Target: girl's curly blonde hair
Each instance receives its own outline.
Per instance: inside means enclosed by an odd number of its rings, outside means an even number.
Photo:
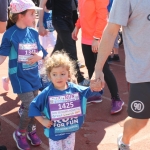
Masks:
[[[71,60],[66,52],[63,51],[59,52],[61,51],[57,51],[53,53],[51,57],[48,58],[45,63],[45,66],[48,77],[53,68],[61,67],[65,67],[67,69],[69,76],[70,80],[73,74],[74,76],[76,73],[75,66],[75,62]]]

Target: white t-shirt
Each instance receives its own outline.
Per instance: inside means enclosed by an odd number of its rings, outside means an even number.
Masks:
[[[126,77],[128,82],[133,83],[150,82],[150,30],[150,1],[148,0],[114,0],[112,8],[110,14],[109,18],[109,22],[117,24],[122,25],[123,31],[123,37],[125,53],[126,57],[125,61],[126,73]]]

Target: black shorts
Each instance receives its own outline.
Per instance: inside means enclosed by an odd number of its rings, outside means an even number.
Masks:
[[[131,83],[130,86],[129,97],[128,108],[127,113],[128,111],[128,116],[133,117],[131,118],[144,119],[149,119],[150,117],[150,82],[147,82],[143,83]]]

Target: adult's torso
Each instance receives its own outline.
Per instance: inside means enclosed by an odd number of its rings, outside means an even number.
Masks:
[[[52,21],[53,25],[56,30],[56,31],[60,30],[64,30],[71,31],[72,33],[73,27],[72,12],[72,0],[53,0],[52,15]]]
[[[114,22],[118,24],[122,23],[123,31],[124,46],[126,57],[125,66],[126,64],[126,73],[127,81],[131,83],[150,82],[150,68],[149,70],[150,62],[150,37],[149,39],[150,31],[150,1],[148,0],[126,0],[128,1],[120,0],[120,3],[121,4],[117,4],[119,1],[115,0],[112,7],[113,11],[111,10],[113,13],[111,16],[110,22]],[[116,11],[118,16],[119,20],[117,20],[117,17],[112,17]],[[126,17],[128,21],[125,23],[124,21]],[[125,3],[127,3],[127,7],[126,5]]]
[[[61,16],[59,17],[66,16],[72,16],[72,0],[53,0],[53,9],[52,7],[53,16]]]

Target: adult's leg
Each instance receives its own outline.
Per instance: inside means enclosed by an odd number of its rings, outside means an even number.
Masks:
[[[112,99],[116,100],[120,100],[120,98],[118,92],[118,87],[116,79],[114,75],[110,69],[109,66],[108,62],[106,61],[103,68],[104,76],[104,78],[111,94]]]
[[[52,53],[53,53],[58,50],[62,50],[63,48],[63,44],[59,37],[59,34],[57,34],[57,38],[56,43],[54,49]]]
[[[148,121],[148,119],[139,119],[128,117],[125,122],[124,124],[124,128],[123,133],[122,141],[124,144],[128,144],[130,143],[130,139],[136,134],[144,127],[145,127]]]
[[[123,133],[122,142],[125,144],[129,144],[131,137],[135,135],[137,133],[147,124],[148,120],[150,117],[149,109],[150,109],[150,89],[150,82],[145,82],[147,83],[130,83],[128,108],[128,116],[131,116],[127,118],[124,125],[124,129]]]
[[[123,104],[124,106],[124,102],[120,99],[118,91],[118,87],[116,79],[114,75],[110,69],[109,66],[108,62],[106,61],[103,68],[104,78],[111,94],[112,103],[111,106],[111,114],[115,114],[121,111],[122,109]]]
[[[82,82],[84,79],[84,78],[80,71],[79,67],[77,63],[77,56],[75,43],[72,38],[71,33],[70,31],[64,30],[60,30],[58,31],[57,31],[59,38],[59,39],[62,43],[63,47],[63,51],[64,50],[69,54],[70,58],[76,62],[76,67],[77,73],[76,75],[78,83]],[[53,52],[54,52],[56,48],[55,48]]]
[[[89,77],[90,80],[92,76],[94,71],[96,61],[93,51],[92,53],[91,45],[82,44],[82,50],[85,62],[85,64],[87,68]]]

